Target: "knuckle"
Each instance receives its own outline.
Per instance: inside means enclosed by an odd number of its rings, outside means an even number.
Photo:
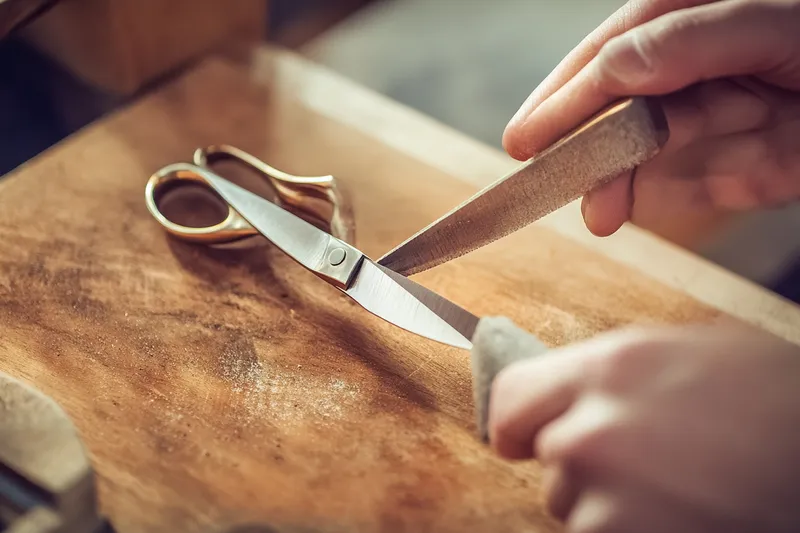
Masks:
[[[663,350],[666,340],[655,330],[632,328],[627,330],[620,331],[610,342],[609,348],[598,352],[597,358],[594,362],[593,377],[601,387],[611,389],[625,388],[630,382],[638,382],[643,372],[652,366],[655,359]]]
[[[567,455],[569,455],[577,461],[587,463],[596,463],[605,459],[614,448],[619,436],[619,428],[608,422],[604,422],[596,425],[577,436]]]
[[[624,80],[630,83],[633,79],[637,85],[645,85],[659,76],[669,64],[679,64],[687,59],[692,52],[684,43],[693,41],[686,36],[701,30],[698,18],[680,11],[668,13],[627,31],[609,40],[601,49],[598,55],[602,73],[607,80]]]
[[[632,331],[629,336],[625,339],[614,349],[608,352],[606,359],[606,366],[610,372],[615,372],[628,368],[631,364],[641,360],[649,350],[650,346],[653,344],[653,340],[646,336],[643,332],[637,331]]]
[[[658,70],[662,62],[662,53],[657,33],[650,32],[641,29],[631,32],[630,36],[632,48],[645,67],[646,74],[653,74]]]
[[[655,59],[666,61],[665,56],[669,55],[669,60],[674,64],[680,64],[690,59],[692,54],[696,53],[689,44],[698,42],[697,37],[706,32],[705,21],[698,15],[691,11],[673,11],[654,20],[647,25],[647,40],[643,43],[649,47],[645,50]]]
[[[600,395],[590,395],[581,400],[571,418],[561,424],[545,428],[535,444],[543,460],[550,462],[608,466],[615,461],[616,452],[626,437],[628,423],[624,408],[620,404]]]
[[[660,63],[659,52],[653,42],[650,34],[641,27],[637,27],[621,35],[612,38],[603,45],[598,54],[597,61],[600,83],[615,88],[620,85],[645,84],[658,72]],[[618,90],[623,90],[620,86]]]

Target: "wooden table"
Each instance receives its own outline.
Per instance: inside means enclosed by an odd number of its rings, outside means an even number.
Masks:
[[[142,193],[149,174],[164,164],[189,159],[195,147],[226,142],[256,154],[280,169],[299,174],[334,174],[351,192],[358,232],[357,245],[375,257],[516,164],[503,155],[287,53],[259,49],[245,61],[211,57],[178,80],[80,132],[19,169],[0,184],[0,369],[31,383],[60,403],[75,421],[98,475],[102,508],[120,533],[152,531],[223,531],[241,524],[260,524],[279,532],[464,531],[561,531],[542,509],[537,464],[501,462],[474,438],[468,354],[411,336],[368,314],[270,247],[238,251],[214,251],[170,240],[146,211]],[[745,320],[800,342],[800,313],[795,306],[628,226],[611,239],[594,239],[584,230],[574,204],[517,234],[417,277],[420,282],[478,314],[507,315],[555,346],[629,323],[676,323]]]

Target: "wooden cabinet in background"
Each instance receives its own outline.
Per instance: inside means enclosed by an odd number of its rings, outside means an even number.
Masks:
[[[235,41],[247,42],[263,39],[267,23],[267,0],[62,0],[22,31],[24,38],[82,80],[95,88],[115,94],[128,95],[188,62],[218,47]]]

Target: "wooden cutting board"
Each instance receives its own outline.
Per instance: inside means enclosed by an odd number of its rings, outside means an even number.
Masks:
[[[479,180],[497,178],[509,163],[491,151],[288,54],[261,49],[249,63],[210,58],[173,83],[85,129],[18,170],[0,184],[0,370],[30,382],[62,405],[79,429],[98,476],[101,507],[119,533],[154,531],[226,531],[248,523],[275,532],[378,532],[561,531],[542,508],[537,464],[501,462],[474,437],[469,354],[412,336],[368,314],[269,246],[237,251],[215,251],[170,240],[144,207],[143,192],[148,175],[163,165],[189,158],[195,148],[215,143],[231,143],[295,174],[333,174],[349,189],[356,217],[357,245],[374,258],[476,191]],[[745,318],[783,334],[799,330],[800,314],[795,307],[631,229],[599,245],[578,234],[575,212],[566,210],[482,250],[416,277],[419,281],[477,314],[507,315],[554,346],[630,323],[686,323]],[[643,272],[636,262],[650,260],[653,272]],[[595,247],[606,246],[613,259]]]

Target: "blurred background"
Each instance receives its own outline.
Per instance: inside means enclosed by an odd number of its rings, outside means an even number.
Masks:
[[[505,124],[528,94],[581,39],[625,2],[621,0],[339,0],[269,0],[264,15],[264,40],[295,50],[357,82],[428,115],[498,149]],[[30,43],[42,42],[29,37],[40,22],[36,21],[0,39],[0,175],[4,175],[78,129],[125,102],[137,91],[107,91],[81,80]],[[793,207],[752,214],[714,229],[664,236],[737,273],[794,300],[800,302],[800,207]],[[4,7],[25,2],[36,16],[53,2],[26,0],[0,0],[0,22]],[[217,0],[231,6],[244,5],[244,0]],[[99,2],[103,0],[60,0],[64,3]],[[53,36],[53,30],[46,27],[38,32]],[[139,5],[151,5],[160,0],[146,0]]]

